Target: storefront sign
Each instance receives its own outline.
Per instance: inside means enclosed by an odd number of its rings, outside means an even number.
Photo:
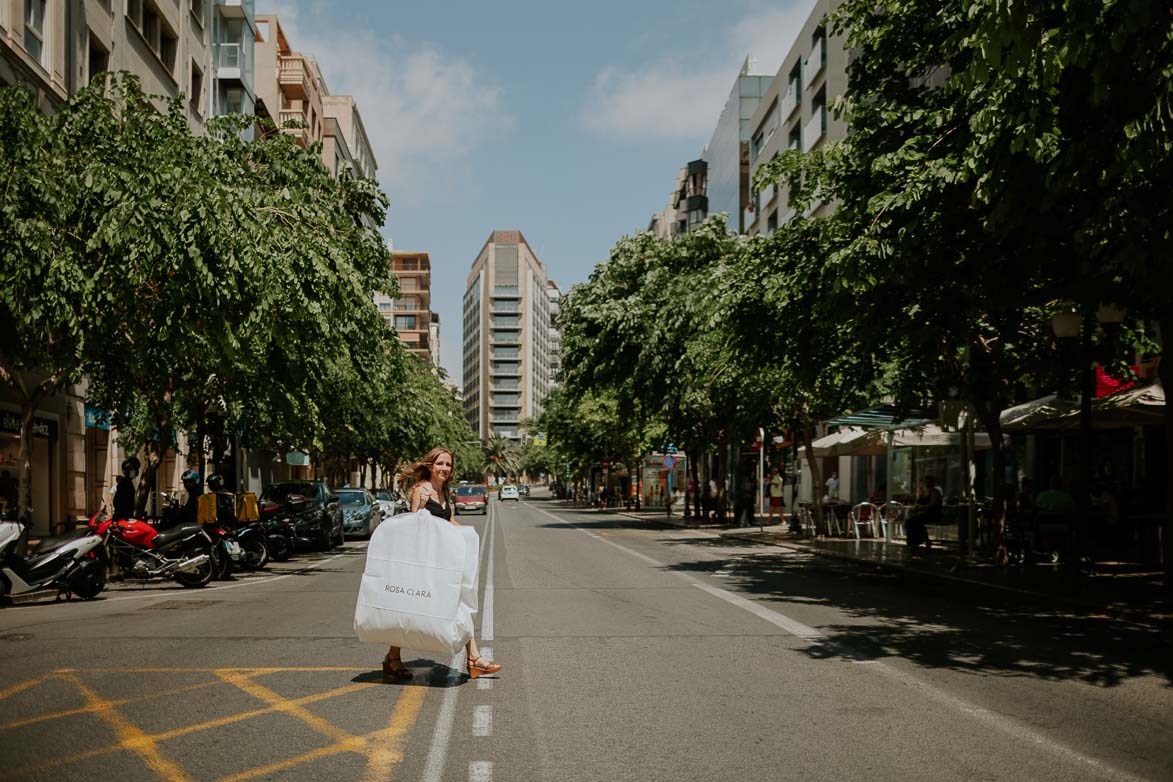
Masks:
[[[309,466],[309,456],[307,453],[294,451],[287,453],[286,460],[287,464],[294,466]]]
[[[85,427],[106,430],[110,430],[109,418],[109,414],[105,411],[92,407],[88,403],[85,407]]]
[[[32,436],[53,440],[57,439],[57,423],[51,420],[34,416],[32,423]],[[3,412],[0,416],[0,432],[10,433],[19,435],[21,428],[21,417],[19,413]]]

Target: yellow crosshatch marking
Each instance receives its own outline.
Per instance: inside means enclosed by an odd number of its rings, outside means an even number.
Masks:
[[[345,753],[356,753],[366,758],[364,780],[390,780],[393,769],[402,761],[407,734],[416,721],[426,693],[426,687],[403,688],[384,728],[356,736],[306,709],[306,705],[349,694],[370,687],[375,683],[354,683],[310,695],[288,698],[257,682],[254,677],[285,673],[364,673],[369,669],[342,667],[287,667],[177,668],[125,668],[61,669],[0,690],[0,701],[54,680],[74,685],[86,705],[49,713],[29,715],[0,724],[0,737],[15,728],[88,714],[96,715],[114,730],[116,741],[105,747],[49,759],[35,765],[0,772],[0,780],[16,778],[119,752],[132,752],[161,779],[171,782],[188,782],[193,778],[159,746],[161,742],[229,725],[266,714],[282,713],[293,717],[330,740],[334,743],[260,767],[224,776],[217,782],[240,782],[281,772],[319,759]],[[232,686],[261,702],[264,706],[175,729],[149,734],[137,726],[118,710],[120,706],[209,688]],[[117,699],[104,698],[86,682],[87,675],[100,673],[143,674],[183,673],[208,674],[208,680],[136,697]]]

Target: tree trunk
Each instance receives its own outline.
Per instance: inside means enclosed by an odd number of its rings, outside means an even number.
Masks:
[[[1005,477],[1006,457],[1003,432],[1000,423],[1002,405],[996,402],[984,406],[974,403],[974,410],[990,438],[992,463],[992,516],[997,529],[996,561],[1004,565],[1008,560],[1005,539],[1007,504]]]
[[[17,507],[11,510],[17,519],[31,526],[31,519],[29,512],[32,472],[31,458],[33,429],[33,421],[36,405],[29,400],[23,400],[18,458],[19,479]]]
[[[136,494],[135,511],[136,515],[141,518],[145,515],[146,508],[151,492],[155,487],[157,472],[171,446],[172,428],[169,423],[159,423],[157,437],[147,448],[147,461],[140,476]]]
[[[814,509],[814,517],[817,534],[826,536],[828,530],[824,522],[824,511],[821,492],[822,482],[821,468],[814,453],[812,444],[814,439],[814,426],[807,416],[803,414],[802,421],[802,436],[804,452],[811,473],[812,485],[812,502]]]

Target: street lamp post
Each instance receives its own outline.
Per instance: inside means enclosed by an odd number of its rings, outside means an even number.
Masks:
[[[1092,404],[1095,394],[1095,371],[1092,359],[1092,339],[1097,323],[1106,326],[1113,326],[1122,322],[1125,312],[1113,304],[1101,304],[1096,311],[1094,321],[1090,314],[1080,312],[1072,302],[1060,303],[1060,310],[1052,318],[1052,328],[1056,336],[1061,339],[1080,338],[1080,382],[1081,390],[1079,414],[1079,456],[1077,466],[1077,488],[1076,492],[1078,512],[1071,556],[1074,561],[1070,563],[1073,577],[1077,579],[1081,570],[1085,536],[1090,528],[1091,504],[1090,494],[1092,477]]]

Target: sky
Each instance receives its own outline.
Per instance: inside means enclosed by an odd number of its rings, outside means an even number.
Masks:
[[[472,262],[493,229],[520,229],[563,292],[586,279],[620,237],[645,229],[652,214],[664,208],[681,166],[701,155],[746,56],[754,60],[753,73],[773,74],[813,5],[812,0],[706,0],[595,0],[587,4],[544,0],[430,3],[368,0],[260,0],[256,13],[277,13],[292,49],[317,58],[331,94],[354,94],[379,166],[378,177],[391,202],[383,232],[396,250],[429,252],[432,264],[432,306],[441,318],[441,364],[453,381],[461,383],[461,303]]]

